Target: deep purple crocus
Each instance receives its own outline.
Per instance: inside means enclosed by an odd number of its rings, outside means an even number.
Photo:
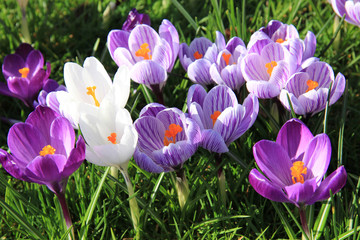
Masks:
[[[2,67],[3,74],[8,84],[0,83],[0,94],[21,99],[28,107],[33,106],[33,103],[37,98],[39,92],[50,75],[51,69],[50,63],[46,63],[46,70],[44,70],[44,58],[40,51],[33,49],[30,44],[22,43],[17,49],[14,54],[7,55],[4,60]]]
[[[312,115],[325,109],[327,100],[329,99],[329,105],[333,104],[340,98],[344,91],[346,82],[344,76],[339,72],[335,78],[333,70],[330,65],[324,62],[314,62],[300,72],[294,74],[290,77],[285,86],[281,91],[279,98],[284,107],[289,111],[291,110],[288,97],[289,96],[294,112],[299,115]],[[329,88],[331,84],[331,91],[329,96]]]
[[[178,54],[179,48],[179,39],[178,32],[170,21],[164,19],[159,28],[159,34],[152,28],[146,24],[137,25],[130,33],[123,30],[112,30],[108,35],[108,48],[111,56],[118,66],[125,65],[129,67],[131,79],[140,84],[144,84],[145,85],[154,91],[159,91],[164,85],[167,78],[167,72],[171,72]]]
[[[142,24],[151,25],[151,23],[149,15],[145,14],[140,14],[134,7],[129,13],[127,18],[122,27],[122,30],[130,32],[134,29],[136,25]]]
[[[235,91],[239,91],[240,87],[245,83],[241,70],[241,62],[247,53],[246,47],[244,43],[240,38],[236,37],[231,38],[225,46],[225,40],[223,34],[217,31],[216,36],[219,52],[217,56],[216,62],[212,64],[209,70],[210,75],[213,81],[220,85],[225,85],[229,87]]]
[[[236,140],[250,128],[256,120],[259,108],[258,98],[253,94],[249,94],[244,101],[242,105],[238,103],[235,93],[228,87],[223,85],[216,86],[207,93],[201,85],[192,85],[188,91],[187,104],[190,117],[200,126],[202,138],[200,146],[212,152],[221,153],[228,152],[230,143]]]
[[[308,128],[299,120],[295,119],[291,119],[281,128],[275,142],[267,140],[262,140],[256,143],[253,148],[253,152],[256,162],[263,174],[256,169],[251,170],[249,177],[250,183],[257,192],[264,197],[276,202],[289,202],[294,204],[299,207],[312,204],[318,201],[324,200],[330,197],[330,189],[333,195],[338,192],[346,184],[347,174],[345,169],[342,165],[327,177],[323,179],[329,165],[331,156],[331,145],[329,137],[325,134],[319,134],[314,137]]]
[[[358,0],[332,0],[329,2],[331,2],[333,9],[338,16],[341,17],[345,14],[345,21],[349,22],[349,23],[357,26],[360,27],[360,1]]]
[[[25,123],[16,123],[10,128],[8,136],[8,144],[11,154],[1,149],[0,150],[0,162],[5,170],[14,177],[21,180],[45,185],[52,191],[57,194],[64,192],[68,178],[73,172],[77,170],[85,158],[85,143],[81,136],[80,136],[75,146],[75,133],[69,121],[65,118],[60,116],[54,111],[47,107],[38,106],[28,117]]]
[[[136,163],[144,170],[157,173],[163,172],[176,171],[182,168],[183,163],[193,155],[196,151],[201,138],[199,126],[191,119],[185,116],[183,112],[176,108],[166,108],[162,105],[157,103],[151,103],[144,107],[139,117],[134,124],[139,136],[138,143],[134,156]]]

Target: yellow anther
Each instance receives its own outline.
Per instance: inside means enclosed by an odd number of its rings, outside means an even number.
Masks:
[[[224,53],[223,52],[222,57],[224,60],[227,66],[228,64],[229,66],[229,60],[231,56],[231,54],[228,54]]]
[[[92,96],[95,102],[95,106],[99,107],[100,105],[100,104],[95,95],[96,86],[92,86],[94,87],[87,87],[86,89],[88,90],[86,94]]]
[[[301,161],[298,161],[294,162],[292,167],[290,168],[292,177],[292,181],[294,185],[297,182],[304,183],[304,177],[303,175],[307,174],[307,169],[308,168],[304,167],[304,163]]]
[[[147,43],[143,43],[140,47],[140,49],[135,52],[135,56],[139,57],[143,57],[145,59],[143,60],[148,60],[152,59],[152,55],[150,54],[151,50],[149,48],[149,44]]]
[[[164,141],[164,146],[168,146],[171,143],[175,143],[176,141],[176,135],[182,131],[183,130],[182,127],[176,124],[170,124],[169,126],[169,130],[166,130],[165,133]],[[171,139],[169,141],[169,138],[173,138]]]
[[[314,81],[310,79],[310,80],[307,81],[308,90],[307,88],[306,92],[310,92],[309,91],[314,89],[319,86],[318,82]]]
[[[28,69],[30,68],[25,67],[23,68],[22,68],[18,70],[21,75],[22,78],[26,78],[30,70]]]
[[[273,69],[274,68],[277,66],[277,62],[276,61],[272,61],[270,62],[265,64],[265,66],[267,69],[267,73],[271,76]]]
[[[193,55],[195,59],[201,59],[203,56],[203,54],[200,54],[197,50]]]
[[[216,111],[212,114],[211,114],[210,118],[212,119],[213,127],[217,119],[221,113],[220,111]]]
[[[116,144],[116,140],[117,134],[113,132],[114,133],[112,133],[106,138],[108,138],[108,142],[109,140],[112,144]]]
[[[45,145],[39,153],[40,156],[52,155],[55,153],[56,149],[54,148],[50,145],[46,145],[46,147]]]

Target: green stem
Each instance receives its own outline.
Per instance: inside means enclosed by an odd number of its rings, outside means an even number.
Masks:
[[[110,168],[110,175],[116,179],[118,180],[118,176],[119,168],[113,166],[111,167]],[[114,188],[116,187],[115,182],[111,181],[110,184],[111,187]]]
[[[63,217],[65,221],[67,229],[68,229],[73,226],[72,225],[72,223],[69,211],[66,203],[65,194],[62,192],[58,192],[60,193],[55,193],[59,201],[60,205],[62,209],[63,215]],[[71,231],[71,236],[70,234],[69,239],[74,239],[74,230],[72,227]]]
[[[300,215],[301,224],[304,231],[307,237],[307,239],[310,239],[310,233],[309,228],[307,223],[306,214],[306,207],[304,205],[300,205],[299,209]]]
[[[124,169],[120,167],[119,168],[125,180],[127,186],[129,197],[129,202],[131,215],[133,224],[136,234],[135,239],[140,239],[139,216],[141,215],[139,213],[139,209],[136,198],[134,195],[134,192],[133,188],[127,169]]]
[[[217,174],[219,182],[219,188],[220,192],[221,200],[224,206],[225,208],[226,206],[226,198],[227,200],[226,193],[226,179],[225,174],[221,165],[222,161],[222,156],[221,154],[217,154],[215,155],[216,165],[219,167],[218,170]]]
[[[189,195],[189,189],[188,182],[183,169],[182,168],[176,171],[176,179],[175,184],[177,192],[180,207],[182,210],[185,205]]]

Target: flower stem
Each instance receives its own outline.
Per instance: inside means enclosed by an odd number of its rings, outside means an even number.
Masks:
[[[306,215],[306,207],[303,205],[302,204],[299,208],[301,224],[305,234],[306,234],[308,240],[309,238],[310,240],[310,233],[307,222]]]
[[[221,200],[225,208],[226,204],[226,179],[225,174],[221,165],[222,161],[222,156],[221,154],[217,154],[215,155],[216,165],[219,167],[218,170],[217,174],[219,182],[219,188],[220,192]]]
[[[157,98],[157,102],[163,105],[164,105],[164,102],[162,90],[160,89],[160,85],[158,84],[153,84],[155,85],[151,85],[151,88],[153,92],[156,96]]]
[[[120,168],[120,170],[125,180],[127,187],[130,200],[129,201],[131,215],[133,224],[136,234],[135,239],[140,239],[139,217],[139,215],[140,217],[138,204],[135,196],[133,196],[134,194],[133,186],[132,185],[127,169]]]
[[[110,169],[110,175],[116,179],[118,180],[118,172],[120,170],[116,167],[112,166]],[[115,188],[116,186],[114,182],[112,181],[111,180],[110,185],[111,187]]]
[[[63,215],[66,225],[67,229],[69,229],[72,225],[72,223],[69,211],[66,203],[65,194],[62,192],[57,192],[59,193],[55,193],[59,201],[60,205],[62,209]],[[69,236],[69,239],[74,239],[74,230],[72,227],[71,232],[71,236]]]
[[[189,189],[188,182],[183,169],[182,168],[176,171],[176,179],[175,183],[178,197],[180,207],[182,210],[185,205],[189,195]]]

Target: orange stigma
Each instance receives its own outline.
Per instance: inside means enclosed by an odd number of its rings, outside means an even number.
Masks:
[[[26,78],[30,70],[28,69],[30,68],[25,67],[23,68],[22,68],[18,70],[21,75],[22,78]]]
[[[308,168],[304,167],[304,163],[301,161],[298,161],[294,162],[292,167],[290,168],[292,177],[292,181],[294,185],[297,182],[304,183],[304,176],[301,174],[307,174],[307,169]]]
[[[280,38],[276,40],[276,42],[281,44],[282,43],[286,41],[287,40],[283,40],[282,38]]]
[[[108,142],[109,140],[112,144],[116,144],[116,140],[117,134],[113,132],[114,133],[112,133],[106,138],[108,138]]]
[[[203,56],[203,54],[200,54],[197,50],[193,55],[195,59],[201,59]]]
[[[179,125],[175,124],[170,124],[169,126],[169,130],[166,130],[165,133],[164,141],[164,145],[167,146],[171,143],[175,143],[176,141],[176,135],[182,131],[183,129]],[[169,141],[169,138],[173,138],[171,139]]]
[[[309,88],[305,91],[308,92],[309,92],[309,91],[314,89],[319,86],[318,82],[314,81],[310,79],[310,81],[309,79],[306,83],[308,87]]]
[[[46,147],[45,145],[39,153],[40,156],[52,155],[55,153],[56,149],[54,148],[50,145],[46,145]]]
[[[92,86],[94,87],[87,87],[86,89],[88,90],[86,94],[92,96],[95,102],[95,106],[99,107],[100,105],[100,104],[95,95],[96,86]]]
[[[143,60],[148,60],[152,59],[152,55],[150,54],[151,50],[149,48],[149,44],[147,43],[143,43],[140,47],[140,49],[135,52],[135,56],[139,57],[143,57],[145,59]]]
[[[277,66],[277,62],[276,61],[272,61],[270,62],[265,64],[265,66],[267,69],[267,73],[271,76],[273,69],[274,68]]]
[[[221,113],[220,111],[216,111],[212,114],[211,114],[210,118],[212,119],[213,125],[214,126],[217,119]]]
[[[231,54],[228,54],[224,53],[223,52],[222,57],[224,60],[227,66],[228,64],[229,66],[229,60],[231,56]]]

